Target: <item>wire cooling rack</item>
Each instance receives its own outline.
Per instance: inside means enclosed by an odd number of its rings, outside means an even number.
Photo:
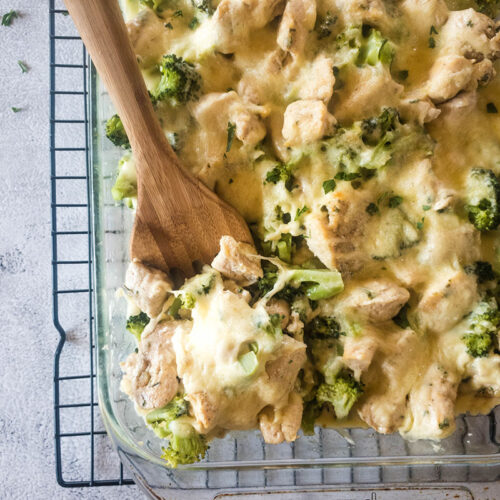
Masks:
[[[55,353],[54,371],[55,448],[57,481],[61,486],[76,487],[133,484],[132,480],[128,478],[111,445],[100,419],[96,395],[96,366],[95,362],[91,225],[90,178],[88,117],[88,57],[61,0],[50,0],[50,129],[53,293],[53,321],[61,337]]]

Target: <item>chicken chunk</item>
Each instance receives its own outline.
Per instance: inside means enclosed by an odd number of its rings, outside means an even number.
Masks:
[[[367,24],[379,28],[384,29],[388,27],[388,21],[391,17],[387,15],[383,0],[333,0],[331,3],[335,6],[337,11],[341,14],[344,20],[344,24],[349,25],[356,25]]]
[[[272,101],[275,96],[278,88],[283,86],[285,81],[289,81],[296,72],[294,65],[289,64],[291,58],[289,53],[279,48],[272,51],[266,55],[261,63],[253,71],[244,73],[237,86],[237,92],[245,101],[260,105]]]
[[[366,385],[365,396],[360,402],[358,409],[358,413],[362,420],[379,432],[384,434],[393,432],[400,428],[404,422],[407,411],[407,396],[415,382],[416,374],[424,360],[425,351],[422,347],[422,340],[413,330],[403,330],[392,333],[386,333],[385,342],[380,345],[379,353],[369,369],[362,378]]]
[[[289,399],[288,403],[285,407],[277,409],[272,407],[265,408],[259,415],[259,426],[266,443],[275,444],[283,443],[283,441],[292,442],[297,438],[297,434],[300,428],[303,408],[302,398],[296,393],[291,393]]]
[[[433,66],[426,86],[429,97],[436,103],[444,102],[454,97],[461,91],[471,91],[476,89],[478,85],[487,85],[495,75],[493,63],[500,55],[500,35],[497,30],[499,25],[486,16],[477,12],[473,9],[466,10],[451,12],[439,35],[439,56]]]
[[[166,300],[169,293],[172,289],[172,283],[165,273],[159,270],[144,265],[138,261],[133,261],[128,266],[125,278],[125,287],[132,292],[133,296],[138,307],[150,317],[155,317],[159,315]]]
[[[486,58],[492,60],[497,59],[500,55],[500,35],[498,31],[499,24],[491,19],[487,16],[478,12],[471,8],[471,9],[450,12],[447,21],[440,31],[439,38],[439,43],[440,55],[462,55],[467,58],[478,62]]]
[[[378,342],[375,336],[363,329],[362,335],[358,336],[349,336],[345,338],[342,360],[346,366],[352,370],[356,379],[359,380],[361,376],[370,366],[378,347]]]
[[[223,236],[220,241],[220,251],[211,263],[212,267],[220,272],[226,277],[233,280],[242,286],[247,286],[254,283],[264,275],[260,264],[260,260],[254,248],[249,244],[238,242],[229,236]]]
[[[175,354],[172,347],[172,337],[177,327],[188,331],[190,322],[175,321],[161,323],[150,333],[142,338],[139,344],[138,351],[130,354],[126,361],[120,365],[124,373],[122,381],[122,390],[130,396],[136,403],[138,407],[144,410],[150,410],[163,407],[174,397],[178,389],[178,385]]]
[[[281,320],[281,328],[284,329],[286,328],[289,322],[290,318],[290,308],[289,303],[282,299],[275,299],[273,298],[268,301],[266,305],[266,309],[269,315],[278,315]]]
[[[395,179],[395,189],[407,199],[414,199],[416,204],[423,205],[432,205],[433,210],[438,211],[442,211],[453,205],[457,194],[452,190],[446,187],[442,181],[437,177],[430,159],[426,158],[412,163],[408,163],[407,167],[401,171],[397,179]]]
[[[205,151],[201,154],[206,157],[208,162],[215,162],[220,161],[226,151],[228,135],[228,122],[235,124],[235,137],[247,145],[255,145],[266,136],[266,128],[260,117],[267,115],[266,108],[244,102],[235,91],[221,93],[210,93],[203,96],[193,107],[193,114],[202,130],[203,137],[200,143],[204,145]]]
[[[135,54],[139,64],[143,68],[149,68],[158,62],[165,52],[165,47],[167,44],[168,30],[165,29],[163,20],[150,9],[145,9],[140,11],[136,17],[127,23],[127,31]]]
[[[250,303],[252,297],[251,296],[250,292],[249,292],[236,283],[235,281],[231,280],[224,280],[224,289],[241,296],[247,303]]]
[[[422,329],[438,333],[446,331],[453,327],[457,323],[468,313],[471,311],[474,304],[477,300],[477,283],[475,277],[467,274],[461,269],[458,270],[450,268],[437,273],[435,278],[424,291],[418,304],[417,311],[418,324]]]
[[[464,266],[469,265],[480,259],[480,235],[473,225],[463,221],[459,217],[452,213],[441,213],[438,218],[429,219],[427,228],[425,241],[421,247],[419,258],[420,262],[435,268],[440,264],[457,261]],[[434,204],[439,203],[440,199]]]
[[[440,107],[441,113],[440,120],[445,123],[447,128],[458,124],[461,127],[462,120],[468,116],[477,106],[477,92],[463,92],[454,98],[444,103]]]
[[[325,266],[331,269],[337,269],[343,274],[348,276],[363,267],[366,257],[361,250],[362,239],[365,231],[365,226],[368,216],[365,209],[369,202],[361,191],[354,190],[349,186],[328,195],[328,201],[324,209],[313,212],[305,221],[309,236],[306,241],[309,248],[322,262]]]
[[[406,95],[404,99],[401,102],[401,114],[404,119],[408,121],[415,121],[421,126],[434,120],[440,116],[441,110],[435,106],[431,100],[427,97],[418,97],[410,95]]]
[[[303,70],[298,81],[298,95],[300,99],[322,100],[327,105],[332,96],[335,83],[335,77],[333,71],[334,64],[333,59],[320,53],[314,60],[310,66]]]
[[[414,30],[420,34],[420,36],[428,36],[429,30],[429,26],[434,26],[439,32],[449,17],[449,10],[446,4],[445,0],[404,0],[400,5],[400,9],[407,18],[412,21],[412,30]]]
[[[210,395],[205,392],[198,392],[186,395],[186,400],[188,400],[191,405],[192,412],[197,424],[197,429],[199,433],[204,433],[212,429],[217,415],[217,406],[210,396]]]
[[[365,317],[373,323],[377,323],[389,320],[396,316],[405,303],[409,300],[410,296],[408,291],[389,280],[385,279],[378,279],[361,282],[356,284],[356,286],[343,302],[344,307],[358,315]]]
[[[498,375],[500,371],[500,355],[491,353],[488,357],[476,358],[467,366],[465,374],[467,380],[463,382],[459,392],[469,393],[473,392],[484,397],[500,397],[500,379]]]
[[[410,391],[408,403],[409,416],[408,421],[412,423],[406,428],[401,430],[402,435],[408,439],[443,439],[455,431],[455,403],[457,396],[457,390],[460,378],[452,369],[446,368],[434,362],[427,370],[420,381],[418,386]]]
[[[376,116],[380,113],[380,108],[391,107],[398,107],[404,88],[404,87],[393,80],[389,71],[385,68],[367,66],[362,68],[353,68],[346,79],[344,87],[338,91],[339,98],[333,102],[335,104],[333,113],[339,122],[350,122]]]
[[[277,42],[281,49],[290,52],[293,56],[297,56],[303,52],[306,42],[308,34],[314,27],[316,19],[316,0],[288,0],[284,11],[278,31]]]
[[[297,146],[313,142],[331,133],[336,122],[335,118],[329,113],[324,103],[318,100],[300,100],[288,105],[285,111],[282,134],[288,146]]]
[[[462,90],[467,91],[474,90],[477,86],[477,82],[475,75],[474,65],[472,61],[462,56],[454,55],[450,55],[441,57],[436,61],[432,68],[427,86],[427,91],[430,98],[437,103],[441,103],[450,99],[457,95]]]
[[[252,31],[262,28],[278,15],[282,13],[284,4],[283,0],[222,0],[218,5],[216,10],[212,18],[212,27],[215,33],[217,42],[217,48],[223,53],[231,53],[243,43],[244,43]]]
[[[278,358],[266,364],[266,371],[269,378],[269,382],[274,386],[286,389],[287,395],[292,388],[295,381],[296,376],[306,359],[305,348],[305,344],[297,341],[286,335],[284,335]]]
[[[292,311],[290,315],[290,319],[286,327],[287,332],[293,336],[297,340],[302,341],[303,337],[304,326],[304,322],[300,319],[300,315],[297,311]]]

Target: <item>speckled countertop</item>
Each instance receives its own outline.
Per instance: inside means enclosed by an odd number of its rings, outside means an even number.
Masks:
[[[143,497],[136,487],[119,487],[64,489],[57,485],[55,475],[53,405],[53,356],[58,340],[51,318],[51,248],[49,150],[49,78],[48,1],[11,0],[0,2],[0,15],[11,9],[19,10],[20,16],[10,27],[0,26],[0,164],[3,190],[0,199],[0,307],[2,321],[2,347],[0,351],[0,499],[18,500],[75,499],[134,499]],[[483,485],[470,486],[478,500],[500,500],[500,489],[493,484]],[[22,73],[18,60],[24,61],[30,69],[27,73]],[[15,114],[11,107],[22,108]]]

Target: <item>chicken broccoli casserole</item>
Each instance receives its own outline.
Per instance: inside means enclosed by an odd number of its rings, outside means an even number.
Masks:
[[[128,302],[127,329],[137,338],[137,347],[122,364],[122,388],[157,435],[165,439],[164,458],[173,466],[202,459],[210,441],[231,430],[260,429],[267,444],[295,440],[300,432],[313,434],[315,425],[346,427],[367,425],[381,433],[399,432],[405,439],[442,439],[454,432],[457,413],[488,413],[500,399],[499,307],[500,243],[498,228],[500,221],[500,83],[495,62],[500,56],[500,32],[495,1],[394,0],[129,0],[125,6],[130,38],[163,130],[184,166],[244,216],[253,233],[257,249],[224,236],[215,260],[182,284],[142,262],[130,262],[122,292]],[[133,154],[124,151],[112,195],[135,209],[137,187]],[[120,117],[114,115],[106,125],[107,136],[117,147],[130,148]]]

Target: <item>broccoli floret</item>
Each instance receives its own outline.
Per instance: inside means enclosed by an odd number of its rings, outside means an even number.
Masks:
[[[495,274],[492,265],[488,262],[482,261],[478,261],[473,264],[475,265],[468,266],[465,268],[465,272],[475,274],[478,284],[486,283],[495,279]]]
[[[281,181],[284,182],[285,186],[288,191],[292,191],[294,187],[295,179],[292,173],[292,164],[287,164],[280,163],[267,172],[265,181],[269,183],[276,184]]]
[[[363,26],[362,31],[362,36],[363,36],[356,63],[358,66],[369,65],[374,66],[379,62],[390,65],[394,56],[394,50],[392,45],[388,40],[383,38],[380,32],[367,26]]]
[[[266,241],[259,243],[263,254],[267,256],[275,255],[279,257],[284,262],[290,263],[296,246],[292,235],[288,233],[283,233],[278,241]]]
[[[180,464],[188,464],[193,463],[203,458],[208,447],[204,436],[198,434],[188,420],[181,418],[188,415],[189,403],[183,398],[179,396],[175,398],[163,408],[152,411],[146,415],[146,421],[160,438],[168,439],[169,443],[167,447],[162,449],[163,453],[162,457],[169,463],[171,467],[176,467]]]
[[[155,12],[160,13],[166,8],[168,8],[172,6],[172,0],[140,0],[140,3],[154,10]]]
[[[325,269],[291,269],[285,271],[286,280],[292,287],[302,287],[306,295],[309,299],[314,301],[323,299],[327,299],[341,292],[344,287],[341,275],[338,271]]]
[[[316,399],[319,403],[327,403],[333,406],[337,419],[342,419],[347,417],[352,407],[362,394],[363,390],[361,384],[354,379],[351,375],[340,375],[329,384],[324,383],[320,385],[317,392]]]
[[[320,416],[321,412],[321,405],[314,399],[304,404],[304,408],[302,416],[301,428],[302,428],[304,435],[314,435],[314,427],[316,419]]]
[[[155,91],[153,92],[153,96],[159,100],[171,99],[175,103],[185,103],[191,100],[197,100],[201,87],[201,77],[191,63],[186,62],[183,58],[179,57],[174,54],[170,54],[163,57],[162,61],[159,67],[162,76]]]
[[[363,120],[361,124],[362,135],[362,139],[365,144],[372,146],[377,146],[380,142],[385,141],[389,132],[394,132],[400,124],[400,119],[399,112],[394,108],[385,108],[379,116]]]
[[[463,336],[462,340],[465,344],[468,352],[471,356],[476,357],[487,357],[490,351],[493,346],[493,341],[491,333],[471,333]]]
[[[469,317],[469,329],[461,339],[465,344],[469,354],[474,357],[486,357],[494,346],[498,327],[500,323],[500,313],[495,299],[491,299],[480,302]]]
[[[337,36],[336,41],[336,47],[339,54],[340,65],[354,63],[358,66],[362,66],[369,65],[374,66],[379,63],[388,65],[392,62],[394,55],[394,49],[392,44],[382,36],[380,32],[367,25],[361,27],[353,26],[349,27],[342,33]]]
[[[162,458],[168,462],[170,466],[174,468],[181,464],[191,464],[203,459],[208,448],[205,437],[197,432],[190,424],[183,422],[174,422],[170,425],[169,446],[162,448],[163,453]]]
[[[125,198],[132,198],[137,196],[137,180],[135,164],[130,156],[126,155],[120,160],[118,168],[118,175],[114,185],[111,191],[113,197],[117,202]]]
[[[470,222],[480,231],[486,231],[496,229],[500,223],[500,184],[497,177],[491,170],[482,168],[473,168],[469,173],[466,184],[466,208]]]
[[[393,108],[384,108],[381,115],[353,123],[350,127],[338,128],[333,137],[320,142],[320,150],[328,164],[339,166],[339,170],[335,176],[334,180],[351,181],[367,181],[376,175],[378,170],[384,168],[392,161],[401,161],[405,156],[414,151],[419,151],[423,155],[431,154],[433,147],[432,141],[423,129],[401,122],[398,111]]]
[[[265,270],[263,278],[259,279],[257,283],[257,288],[261,296],[271,291],[274,287],[278,279],[279,274],[283,278],[282,282],[284,286],[275,294],[276,298],[280,298],[292,303],[298,295],[304,295],[310,300],[315,301],[323,299],[327,299],[341,292],[344,286],[340,273],[336,270],[320,269],[301,269],[285,268],[278,270],[274,267]]]
[[[150,321],[149,315],[141,311],[138,315],[134,315],[129,317],[126,324],[126,329],[135,336],[138,342],[140,341],[141,335],[143,331]]]
[[[182,301],[183,307],[190,308],[194,307],[196,301],[196,297],[200,297],[209,294],[216,282],[216,273],[204,270],[205,272],[195,276],[187,281],[181,288],[182,293],[180,297]]]
[[[340,326],[336,319],[333,317],[320,316],[316,316],[312,321],[305,326],[305,333],[308,338],[331,338],[338,339],[341,334],[342,334]]]
[[[122,122],[119,116],[115,114],[107,121],[106,126],[106,136],[115,146],[122,147],[126,149],[130,149],[130,143]]]
[[[476,0],[477,10],[482,13],[492,18],[492,19],[496,18],[499,12],[500,6],[500,0]]]
[[[161,438],[167,437],[169,432],[168,428],[171,422],[179,418],[188,414],[189,404],[182,396],[177,396],[169,402],[165,407],[154,410],[150,412],[146,415],[146,421]]]

